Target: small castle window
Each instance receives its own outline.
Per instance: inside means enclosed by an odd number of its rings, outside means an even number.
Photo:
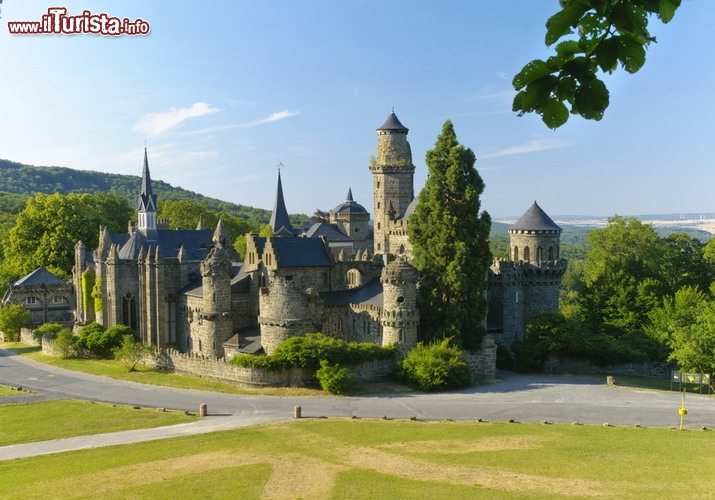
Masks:
[[[291,275],[286,275],[285,277],[285,281],[287,282],[291,282],[293,280],[293,276]]]
[[[403,296],[399,296],[397,299],[397,303],[400,304],[402,304],[404,301],[405,300]]]
[[[355,228],[355,231],[353,232],[358,233],[359,232],[359,228]]]
[[[34,304],[37,302],[37,298],[35,297],[27,297],[26,299],[26,303],[29,304]]]
[[[53,299],[53,303],[61,303],[65,302],[65,301],[64,297],[60,296],[54,296]]]

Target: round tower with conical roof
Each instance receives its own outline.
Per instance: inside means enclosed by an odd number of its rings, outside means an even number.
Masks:
[[[509,228],[508,232],[510,236],[510,256],[512,261],[529,263],[539,265],[543,262],[556,261],[560,260],[560,235],[562,230],[539,206],[535,200],[532,205],[513,226]]]
[[[388,117],[382,126],[377,129],[378,140],[377,155],[374,161],[370,166],[370,170],[373,176],[374,210],[374,254],[388,254],[392,251],[389,247],[389,232],[395,219],[403,215],[414,198],[413,179],[415,168],[412,162],[411,148],[407,139],[408,129],[403,126],[393,111]]]

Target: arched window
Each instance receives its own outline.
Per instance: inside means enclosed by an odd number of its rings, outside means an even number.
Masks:
[[[350,269],[347,273],[347,278],[348,288],[353,288],[358,287],[362,285],[362,276],[359,270],[355,269]]]
[[[513,251],[513,261],[515,261],[515,262],[519,260],[519,250],[518,246],[514,246]]]
[[[539,246],[537,249],[537,254],[536,258],[537,264],[540,264],[543,258],[543,251],[542,247]]]
[[[525,260],[528,264],[530,261],[530,249],[528,246],[524,248],[524,262]]]
[[[548,254],[548,260],[551,261],[555,260],[554,253],[554,249],[553,247],[549,247]]]

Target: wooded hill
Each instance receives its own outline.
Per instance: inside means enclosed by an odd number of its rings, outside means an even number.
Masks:
[[[62,167],[39,167],[0,159],[0,211],[18,212],[24,208],[24,199],[37,193],[53,194],[58,193],[65,195],[71,193],[115,193],[127,199],[132,206],[135,202],[141,178],[137,176],[78,170]],[[204,204],[207,209],[243,218],[254,224],[268,223],[272,212],[268,210],[227,202],[209,197],[181,188],[173,186],[163,181],[152,179],[152,186],[159,199],[176,201],[187,200]],[[308,222],[308,215],[291,215],[291,221],[295,227],[302,227]]]

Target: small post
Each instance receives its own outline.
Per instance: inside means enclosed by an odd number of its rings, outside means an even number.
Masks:
[[[203,403],[199,405],[199,416],[203,417],[207,416],[207,404]]]
[[[615,377],[611,376],[607,376],[607,384],[610,386],[615,386],[616,382],[615,381]]]
[[[300,419],[301,417],[301,406],[295,406],[294,409],[294,418],[296,419]]]
[[[681,406],[678,410],[678,412],[680,416],[680,425],[679,427],[681,431],[683,428],[683,421],[684,417],[688,412],[684,405],[685,403],[684,393],[683,391],[682,398]]]

